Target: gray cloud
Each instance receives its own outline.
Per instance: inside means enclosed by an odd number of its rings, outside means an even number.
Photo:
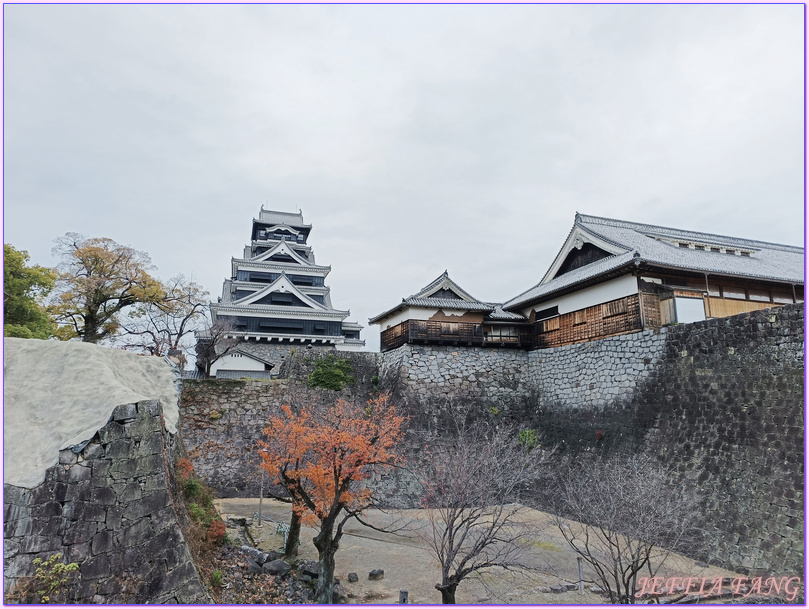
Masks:
[[[538,282],[571,227],[574,211],[795,244],[803,242],[803,12],[798,5],[666,5],[268,6],[8,5],[5,10],[4,240],[31,252],[34,262],[52,265],[51,240],[69,230],[110,237],[150,252],[162,276],[191,272],[216,296],[229,269],[229,257],[240,253],[259,205],[292,211],[298,206],[315,228],[311,239],[320,263],[332,264],[332,301],[362,323],[447,270],[478,298],[502,301]],[[370,345],[379,344],[376,328],[364,332]]]

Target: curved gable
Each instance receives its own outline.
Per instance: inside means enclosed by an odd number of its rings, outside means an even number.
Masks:
[[[270,261],[276,256],[280,255],[287,258],[291,258],[291,262],[306,266],[310,266],[310,262],[301,256],[285,241],[281,241],[273,247],[262,253],[250,259],[250,261],[257,262],[265,262]],[[290,260],[276,260],[274,261],[290,263]]]
[[[233,305],[253,305],[289,306],[308,307],[317,310],[329,310],[323,304],[319,303],[299,290],[286,275],[283,271],[280,277],[262,289],[250,295],[238,300],[234,301]]]

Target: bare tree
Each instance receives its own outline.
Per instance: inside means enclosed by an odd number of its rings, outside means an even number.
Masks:
[[[178,352],[190,352],[193,348],[187,341],[199,327],[205,318],[208,298],[209,294],[199,284],[181,274],[163,284],[164,296],[158,300],[146,303],[141,303],[132,308],[128,316],[120,322],[125,335],[120,340],[125,348],[142,350],[152,355],[167,355]]]
[[[687,551],[695,548],[700,536],[695,524],[699,509],[698,502],[688,488],[673,486],[670,475],[666,468],[648,456],[636,454],[589,459],[568,468],[560,477],[556,523],[569,545],[595,572],[595,582],[606,591],[612,603],[631,604],[635,602],[639,576],[646,574],[653,578],[670,553]]]
[[[481,570],[493,568],[523,568],[523,545],[518,542],[526,531],[518,518],[520,496],[538,476],[548,453],[521,441],[516,430],[506,426],[495,428],[482,422],[471,427],[461,426],[453,438],[430,448],[429,465],[424,472],[424,507],[429,510],[430,526],[425,536],[441,566],[441,582],[434,587],[441,592],[443,604],[454,604],[456,589],[463,580]]]
[[[241,341],[234,324],[229,317],[221,317],[212,323],[208,323],[207,327],[196,332],[197,342],[196,350],[197,358],[197,367],[204,371],[205,377],[210,376],[212,364],[235,350]]]

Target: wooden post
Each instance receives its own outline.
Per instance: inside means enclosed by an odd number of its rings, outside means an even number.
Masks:
[[[712,318],[711,306],[710,299],[710,291],[708,281],[708,275],[706,272],[705,277],[706,294],[707,306],[707,318]]]
[[[580,594],[584,594],[583,570],[582,565],[582,557],[578,556],[577,559],[578,572],[579,582],[578,581]]]
[[[259,498],[258,519],[258,526],[261,527],[262,525],[262,507],[264,484],[264,472],[263,467],[261,471],[260,494]]]

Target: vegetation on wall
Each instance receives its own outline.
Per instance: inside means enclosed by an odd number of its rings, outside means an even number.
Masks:
[[[46,558],[36,558],[32,561],[35,571],[33,576],[18,579],[11,588],[6,590],[5,603],[10,604],[62,604],[76,601],[71,595],[71,590],[75,590],[79,576],[77,572],[79,568],[78,562],[67,563],[62,560],[62,553],[56,553]]]
[[[348,359],[342,358],[337,358],[331,354],[323,358],[317,360],[314,365],[314,369],[307,379],[307,385],[312,388],[317,387],[338,391],[355,382],[354,371]]]
[[[176,481],[188,518],[179,520],[194,562],[203,575],[203,579],[210,582],[215,579],[212,559],[216,548],[227,542],[226,529],[213,504],[213,491],[205,482],[197,477],[189,459],[181,458],[176,463]]]

